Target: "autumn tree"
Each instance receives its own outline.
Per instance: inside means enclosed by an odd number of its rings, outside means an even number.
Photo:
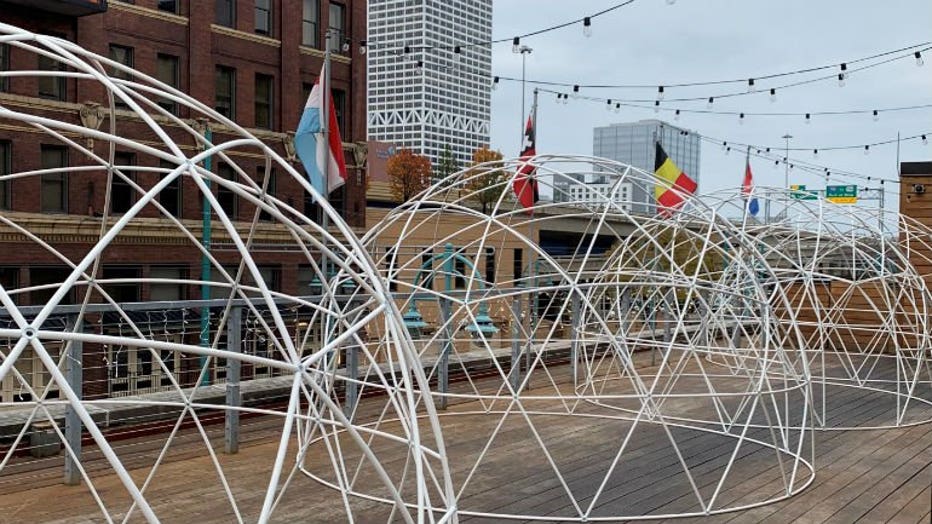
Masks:
[[[429,186],[431,178],[431,164],[427,157],[419,155],[408,149],[403,148],[387,160],[387,172],[390,182],[390,191],[396,201],[406,202]]]
[[[473,151],[471,168],[467,173],[467,187],[473,194],[472,198],[481,205],[484,215],[499,200],[503,192],[507,187],[508,173],[504,170],[502,160],[503,156],[501,152],[483,147]]]

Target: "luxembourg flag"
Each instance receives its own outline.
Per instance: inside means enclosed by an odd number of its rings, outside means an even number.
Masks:
[[[295,150],[309,176],[311,185],[326,199],[329,193],[343,185],[347,177],[344,155],[335,110],[330,96],[329,113],[329,143],[325,143],[322,136],[322,90],[318,79],[311,91],[308,98],[294,138]],[[326,182],[324,172],[328,173]],[[321,78],[324,72],[322,68]]]
[[[746,168],[741,192],[746,204],[746,211],[755,217],[759,211],[759,205],[756,196],[753,196],[753,177],[748,158],[746,161]]]

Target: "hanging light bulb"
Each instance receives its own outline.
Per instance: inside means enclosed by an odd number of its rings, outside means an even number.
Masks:
[[[563,96],[563,104],[566,105],[568,104],[569,98],[569,94],[564,93]]]
[[[924,133],[923,135],[921,135],[922,144],[925,146],[929,144],[928,143],[927,137]]]
[[[562,99],[563,95],[562,93],[557,93],[556,95],[556,99],[557,103],[562,103]]]
[[[574,85],[573,88],[573,98],[576,99],[579,97],[579,93],[580,89],[579,85]]]
[[[745,121],[745,115],[742,111],[739,116],[739,125],[743,125]]]
[[[876,122],[880,119],[878,110],[874,109],[872,114],[873,116],[873,121]]]
[[[663,100],[664,96],[664,86],[658,86],[658,92],[657,99],[659,100]]]
[[[920,51],[915,51],[914,56],[916,60],[916,65],[918,66],[922,66],[924,65],[924,61],[923,59]]]
[[[585,17],[583,21],[583,32],[584,36],[588,38],[592,36],[591,17]]]
[[[847,75],[846,70],[847,72],[847,66],[845,62],[840,65],[840,71],[838,75],[838,83],[839,87],[844,87]]]
[[[870,150],[870,146],[869,145],[865,145],[864,148],[864,153],[865,155],[869,155]]]
[[[410,54],[411,50],[411,49],[409,45],[404,45],[403,50],[403,54],[406,55]]]
[[[770,102],[772,103],[776,102],[776,90],[775,88],[771,88],[770,91]]]
[[[774,163],[774,168],[778,167],[779,163],[779,160],[775,160]]]
[[[514,37],[513,39],[513,43],[512,52],[516,54],[520,52],[520,38],[518,37]]]
[[[712,109],[714,100],[714,97],[709,97],[707,104],[707,109]]]
[[[674,119],[675,121],[679,121],[681,112],[679,108],[675,112]]]
[[[654,113],[659,113],[660,107],[660,102],[659,100],[655,100],[654,105]]]
[[[810,113],[806,113],[805,116],[805,122],[806,124],[810,124],[811,122],[811,117]]]
[[[614,108],[615,113],[619,113],[620,111],[621,105],[620,103],[616,103],[615,106],[615,110]]]
[[[730,153],[731,149],[730,145],[729,147],[726,148],[725,153],[727,156]]]
[[[367,52],[367,41],[365,40],[360,40],[359,54],[364,56]]]
[[[419,74],[422,72],[423,66],[423,61],[419,59],[416,63],[415,68],[415,73]]]
[[[461,46],[457,45],[454,47],[454,51],[455,57],[457,62],[461,61],[462,53],[462,51]]]
[[[494,76],[493,81],[491,85],[491,89],[494,90],[496,89],[499,83],[499,76]]]
[[[612,100],[610,99],[607,100],[607,106],[606,104],[607,111],[611,111],[612,109]]]
[[[722,150],[724,150],[728,147],[727,142],[728,141],[723,141],[722,144]]]
[[[756,92],[755,81],[753,78],[749,78],[748,81],[748,92],[751,93]]]
[[[814,158],[818,158],[818,149],[813,149],[813,156]]]
[[[765,152],[769,154],[771,151],[770,147],[767,147],[765,150]]]

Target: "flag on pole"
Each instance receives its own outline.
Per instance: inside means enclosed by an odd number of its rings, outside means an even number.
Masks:
[[[536,168],[529,161],[532,157],[536,155],[534,123],[531,116],[529,116],[527,122],[525,133],[525,140],[523,148],[520,154],[520,158],[523,162],[517,171],[513,184],[513,188],[519,202],[525,209],[533,207],[535,203],[539,201],[539,192],[537,180],[534,175]]]
[[[655,157],[655,175],[659,179],[655,186],[655,197],[660,213],[667,214],[683,205],[685,201],[685,196],[694,194],[698,185],[668,157],[659,142],[656,142]]]
[[[753,194],[753,177],[748,157],[746,161],[746,168],[743,182],[741,192],[744,199],[747,212],[754,216],[756,216],[759,211],[759,206],[758,199]]]
[[[319,76],[309,95],[294,138],[295,150],[309,177],[311,185],[325,198],[332,191],[343,185],[347,177],[346,168],[341,139],[333,103],[328,104],[329,120],[328,125],[329,139],[326,143],[323,139],[322,114],[323,99]],[[326,171],[328,180],[324,179]]]

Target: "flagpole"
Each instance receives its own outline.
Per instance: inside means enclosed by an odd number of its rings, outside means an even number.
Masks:
[[[744,197],[744,201],[743,224],[747,224],[749,209],[752,196],[751,194],[752,188],[749,188],[748,194],[744,194],[744,180],[742,183],[742,187],[740,191]],[[748,144],[746,155],[746,165],[745,172],[743,180],[746,179],[749,166],[750,151],[751,147]]]
[[[529,307],[528,318],[529,322],[527,350],[525,354],[526,384],[527,389],[530,389],[531,357],[534,335],[531,329],[536,326],[535,318],[537,312],[538,300],[536,275],[537,255],[536,249],[532,249],[529,258],[530,266],[529,270],[530,284],[534,287],[529,294]],[[538,132],[537,119],[538,98],[539,90],[534,88],[531,112],[531,119],[534,136],[534,145],[536,154]],[[534,219],[534,202],[531,207],[529,229],[529,238],[539,250],[539,240],[536,236],[538,228],[535,227],[536,223]],[[537,183],[536,179],[524,187],[526,192],[529,188],[532,192]],[[536,172],[532,175],[536,178]],[[524,114],[521,119],[524,120]]]
[[[323,142],[329,150],[330,128],[329,110],[330,98],[331,54],[331,28],[325,32],[325,49],[322,76],[320,80],[321,88],[321,130]],[[329,217],[322,203],[329,202],[329,190],[330,162],[328,157],[323,163],[323,175],[322,202],[317,203],[321,218],[320,223],[324,232],[322,236],[321,265],[320,269],[322,272],[320,289],[323,297],[325,290],[324,282],[329,282],[329,265],[326,253],[327,244],[326,233],[329,229]],[[320,347],[323,348],[326,344],[327,319],[325,314],[321,314],[320,337]]]

